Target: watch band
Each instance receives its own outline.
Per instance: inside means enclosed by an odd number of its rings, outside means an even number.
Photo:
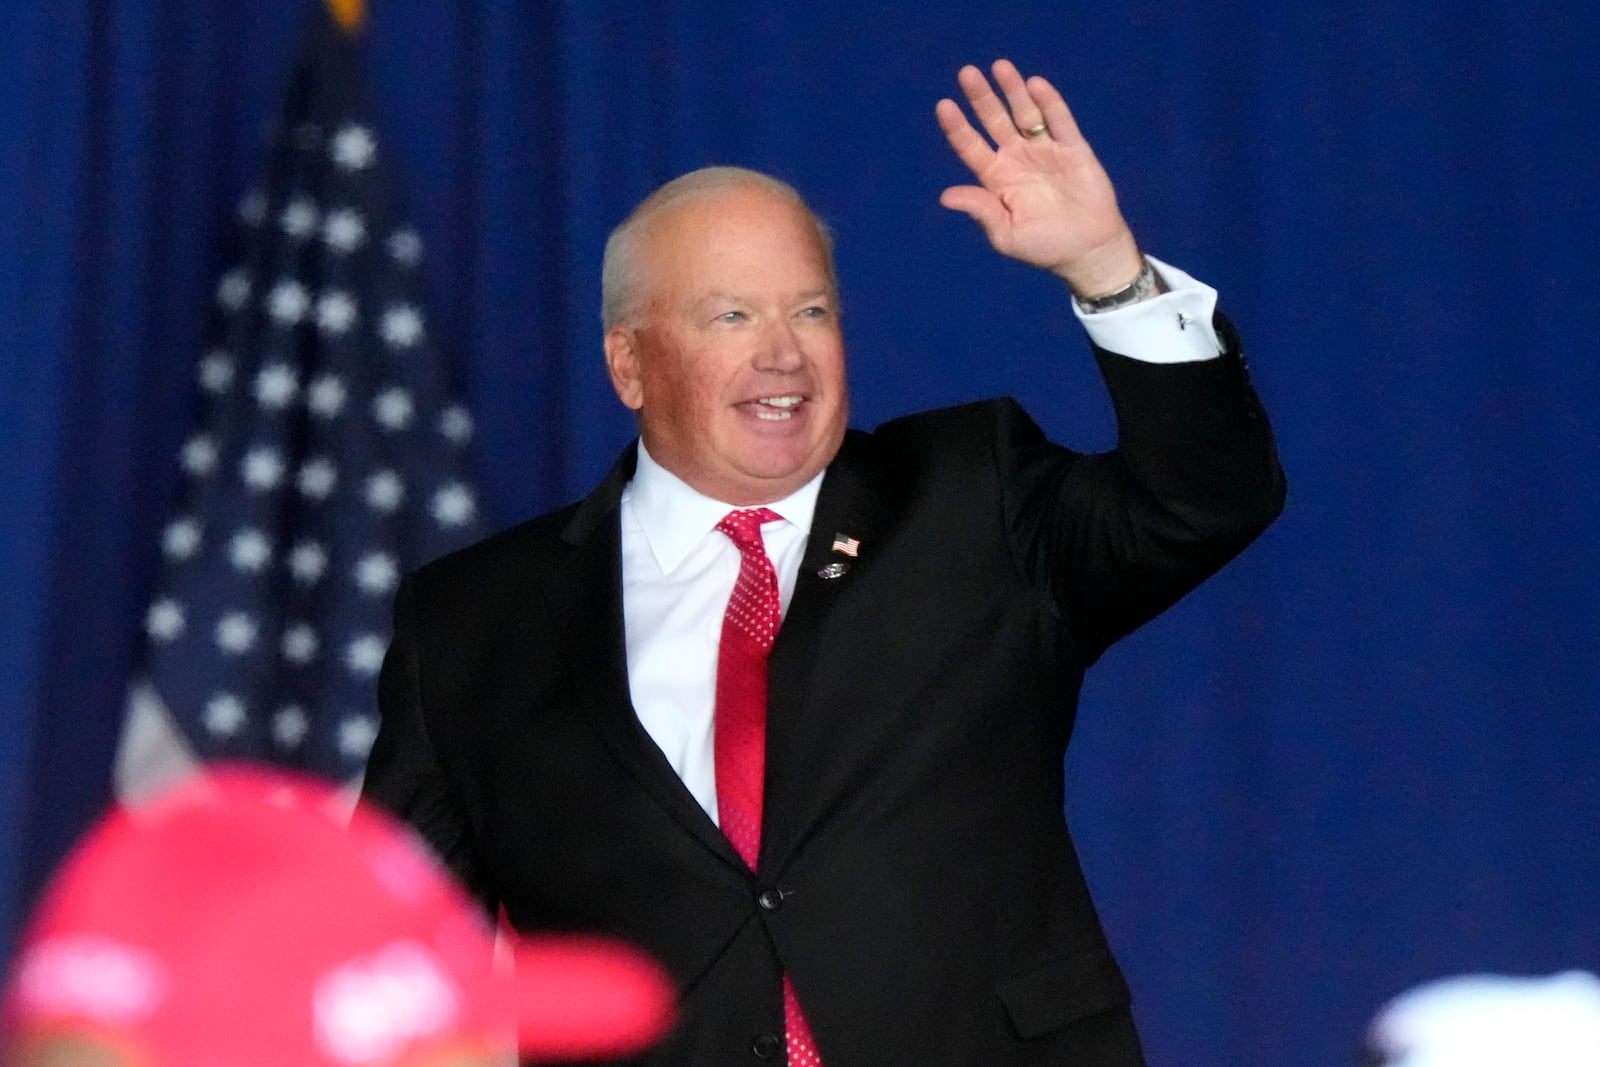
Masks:
[[[1085,314],[1093,314],[1105,312],[1141,301],[1157,294],[1159,288],[1154,270],[1148,259],[1143,259],[1142,270],[1132,283],[1123,289],[1100,297],[1088,298],[1073,297],[1077,305]]]

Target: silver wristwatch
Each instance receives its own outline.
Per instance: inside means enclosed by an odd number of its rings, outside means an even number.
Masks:
[[[1125,288],[1107,295],[1087,299],[1073,296],[1077,306],[1086,314],[1101,313],[1141,301],[1158,294],[1159,288],[1154,270],[1148,259],[1143,259],[1143,268],[1133,282]]]

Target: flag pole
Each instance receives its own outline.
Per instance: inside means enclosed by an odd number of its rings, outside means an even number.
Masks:
[[[329,9],[346,33],[354,35],[360,31],[364,16],[364,7],[363,0],[325,0]]]

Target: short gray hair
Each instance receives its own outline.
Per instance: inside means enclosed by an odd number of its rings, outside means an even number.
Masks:
[[[832,232],[791,185],[762,172],[734,166],[710,166],[689,172],[662,185],[637,206],[628,217],[612,231],[605,245],[602,268],[602,325],[607,330],[631,318],[638,310],[642,270],[640,251],[649,222],[667,208],[697,197],[739,188],[762,188],[789,199],[804,211],[814,227],[823,251],[829,283],[837,287]]]

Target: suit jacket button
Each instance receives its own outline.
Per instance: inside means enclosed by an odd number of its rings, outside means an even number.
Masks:
[[[751,1050],[759,1059],[770,1060],[779,1056],[783,1049],[783,1041],[773,1033],[761,1033],[752,1040]]]
[[[769,889],[761,893],[757,898],[756,902],[761,909],[768,912],[774,912],[780,909],[783,903],[783,895],[780,891]]]

